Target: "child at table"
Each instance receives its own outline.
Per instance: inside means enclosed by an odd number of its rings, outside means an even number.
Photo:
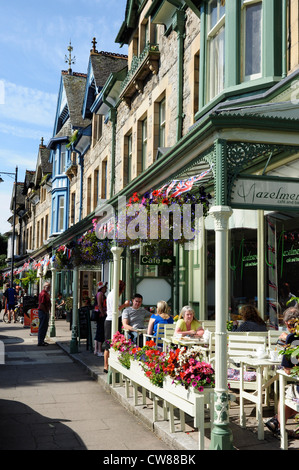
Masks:
[[[286,341],[285,342],[286,347],[299,337],[295,335],[293,326],[295,321],[299,319],[299,311],[297,307],[289,307],[284,313],[284,323],[285,323],[290,334],[286,335],[284,332],[282,339]],[[274,434],[278,436],[280,435],[280,416],[278,410],[278,414],[273,417],[265,422],[266,427]],[[286,391],[286,397],[292,399],[299,399],[299,385],[293,384],[287,386]],[[286,356],[283,355],[281,365],[283,368],[285,373],[289,375],[291,371],[295,364],[289,360]],[[294,417],[297,413],[292,409],[287,406],[285,408],[285,415],[286,423],[289,418]],[[299,434],[289,431],[288,432],[289,437],[295,438],[299,438]],[[279,411],[279,405],[278,408]]]

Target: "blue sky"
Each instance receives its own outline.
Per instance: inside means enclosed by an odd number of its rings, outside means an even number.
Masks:
[[[76,61],[72,68],[76,72],[86,73],[93,36],[97,38],[97,50],[127,54],[127,47],[120,48],[114,41],[124,19],[126,0],[25,0],[0,0],[0,172],[14,173],[17,165],[19,174],[18,181],[23,182],[26,169],[35,170],[39,144],[43,136],[46,144],[52,136],[60,79],[61,70],[67,70],[68,66],[65,62],[65,56],[69,54],[67,49],[71,40]],[[4,233],[10,229],[7,219],[12,215],[9,210],[14,178],[7,175],[1,175],[5,182],[0,184],[0,233]]]

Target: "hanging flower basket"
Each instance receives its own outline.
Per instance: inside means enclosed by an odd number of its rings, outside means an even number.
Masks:
[[[113,257],[111,251],[111,241],[108,239],[100,239],[96,236],[95,229],[95,226],[84,234],[76,241],[67,246],[66,245],[62,245],[56,250],[54,264],[55,268],[59,270],[66,269],[73,269],[74,267],[83,265],[90,266],[96,266],[112,260]]]
[[[205,192],[204,188],[200,188],[197,192],[193,193],[188,192],[175,197],[167,194],[161,190],[149,192],[141,197],[136,191],[127,204],[118,209],[118,215],[111,218],[107,223],[100,224],[96,227],[96,233],[98,238],[103,239],[107,238],[117,240],[118,244],[123,247],[136,245],[141,242],[145,243],[149,246],[159,246],[160,249],[169,249],[175,241],[180,244],[184,244],[195,239],[202,229],[200,225],[202,218],[207,216],[209,208],[209,201],[212,197]]]

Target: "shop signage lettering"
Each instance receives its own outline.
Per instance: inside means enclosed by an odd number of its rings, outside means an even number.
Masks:
[[[281,209],[299,208],[299,180],[294,178],[275,178],[259,177],[257,176],[253,177],[242,177],[237,179],[233,188],[231,200],[232,206],[240,207],[241,206],[249,208],[249,206],[264,208],[271,208],[278,207]]]
[[[257,266],[257,254],[253,255],[244,256],[243,259],[244,266],[247,267]]]
[[[140,264],[143,265],[162,265],[160,266],[164,265],[173,266],[175,263],[175,257],[171,256],[167,257],[156,257],[145,255],[144,255],[140,257]]]

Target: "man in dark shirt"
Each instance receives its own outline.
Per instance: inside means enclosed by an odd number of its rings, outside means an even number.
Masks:
[[[39,296],[38,315],[39,319],[38,342],[38,346],[46,346],[49,344],[44,341],[47,332],[49,321],[49,316],[51,308],[51,302],[49,293],[50,291],[50,282],[46,282],[43,289],[40,293]]]
[[[8,287],[4,294],[7,300],[8,322],[9,324],[11,321],[11,316],[13,316],[14,322],[15,323],[16,322],[15,313],[15,308],[17,293],[14,287]]]

